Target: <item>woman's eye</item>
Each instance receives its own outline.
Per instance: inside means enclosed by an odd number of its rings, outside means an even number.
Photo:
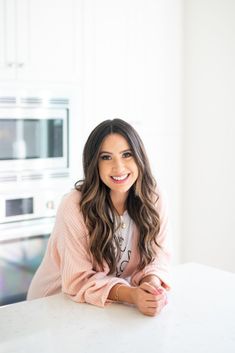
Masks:
[[[103,155],[99,157],[103,160],[110,160],[111,158],[111,156],[107,155]]]
[[[128,158],[132,156],[132,153],[130,152],[125,152],[124,154],[123,152],[123,157],[126,158]]]

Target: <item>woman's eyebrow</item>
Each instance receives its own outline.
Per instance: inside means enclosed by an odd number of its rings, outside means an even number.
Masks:
[[[104,154],[103,153],[112,155],[114,153],[106,151],[101,151],[100,154]],[[132,149],[127,149],[122,151],[121,150],[120,154],[127,152],[130,152],[131,150]]]
[[[105,151],[100,151],[99,155],[100,154],[113,154],[111,152]]]

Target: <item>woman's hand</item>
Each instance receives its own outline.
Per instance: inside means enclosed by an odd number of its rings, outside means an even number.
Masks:
[[[150,316],[155,316],[159,314],[164,306],[166,305],[166,294],[164,289],[162,288],[156,288],[150,284],[146,282],[144,282],[134,289],[133,292],[132,299],[133,297],[133,302],[137,307],[142,314]]]
[[[144,277],[140,282],[140,284],[147,282],[147,283],[151,284],[154,288],[158,288],[161,287],[162,283],[160,279],[157,276],[153,275],[148,275]]]

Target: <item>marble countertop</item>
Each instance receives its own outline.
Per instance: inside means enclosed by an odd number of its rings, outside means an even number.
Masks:
[[[173,280],[173,288],[169,295],[169,304],[164,309],[159,316],[153,318],[142,315],[136,308],[122,304],[111,304],[104,308],[100,308],[87,304],[78,304],[68,299],[65,295],[61,294],[37,300],[9,305],[0,308],[0,353],[54,353],[100,353],[141,353],[205,353],[235,353],[235,274],[202,265],[190,263],[177,266],[172,270]]]

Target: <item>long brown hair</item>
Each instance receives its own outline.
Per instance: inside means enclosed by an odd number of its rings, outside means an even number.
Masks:
[[[160,221],[155,204],[158,198],[156,191],[156,183],[151,171],[149,163],[142,140],[134,128],[124,120],[118,119],[102,121],[90,134],[84,147],[83,158],[84,180],[80,180],[75,184],[75,188],[81,192],[81,197],[80,206],[90,237],[90,250],[97,264],[103,268],[104,260],[108,264],[111,274],[115,271],[117,256],[115,249],[119,249],[119,246],[114,236],[115,228],[115,220],[118,214],[112,203],[110,195],[110,190],[102,181],[99,175],[98,165],[100,148],[105,137],[110,134],[117,133],[121,135],[125,138],[129,145],[138,168],[139,174],[137,179],[130,189],[128,195],[126,204],[128,213],[135,223],[139,231],[139,238],[138,245],[140,257],[139,269],[143,269],[145,266],[153,261],[155,256],[154,243],[158,246],[157,237],[160,227]]]

